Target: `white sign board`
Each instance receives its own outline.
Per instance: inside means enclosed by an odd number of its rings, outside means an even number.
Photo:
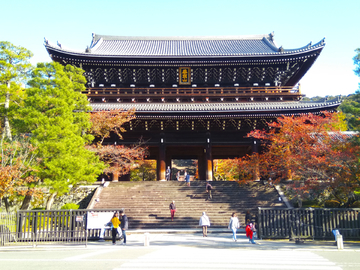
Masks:
[[[99,229],[104,228],[106,223],[110,222],[113,216],[114,212],[88,212],[87,217],[87,229]]]

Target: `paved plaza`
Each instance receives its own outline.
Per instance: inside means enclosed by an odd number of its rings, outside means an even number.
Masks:
[[[296,244],[287,240],[270,241],[266,240],[257,240],[257,244],[250,244],[243,233],[239,234],[237,243],[231,240],[231,233],[210,233],[206,239],[201,234],[187,233],[150,233],[150,246],[144,246],[144,233],[129,233],[127,246],[121,245],[119,241],[115,247],[110,241],[100,242],[89,242],[87,246],[45,245],[40,245],[36,247],[18,246],[0,247],[0,260],[1,270],[16,269],[38,270],[43,269],[61,270],[70,269],[84,270],[99,269],[111,270],[122,269],[217,269],[296,269],[351,270],[360,269],[360,244],[355,242],[344,242],[344,250],[338,250],[331,241],[307,241],[303,244]]]

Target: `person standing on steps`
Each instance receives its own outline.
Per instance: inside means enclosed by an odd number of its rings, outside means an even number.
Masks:
[[[207,213],[203,212],[201,217],[200,218],[199,222],[199,226],[202,226],[203,237],[207,237],[207,227],[210,226],[210,222],[209,217],[205,214]]]
[[[237,229],[240,228],[240,224],[238,218],[237,219],[237,214],[234,212],[233,212],[229,222],[228,229],[231,229],[233,234],[233,239],[236,243],[237,239],[236,234],[237,233]]]
[[[247,220],[250,220],[251,222],[252,218],[250,211],[246,211],[245,218],[245,222],[247,222]]]
[[[185,180],[188,187],[190,187],[190,176],[185,169],[184,176]]]
[[[173,221],[176,210],[176,208],[175,201],[172,201],[172,203],[170,203],[169,207],[171,215],[171,220]]]
[[[170,166],[168,166],[166,170],[166,175],[165,175],[166,177],[166,181],[169,181],[170,180],[171,172]]]
[[[212,186],[209,182],[208,180],[206,183],[206,190],[207,196],[206,200],[211,200],[212,198]]]
[[[114,246],[116,243],[116,237],[118,232],[118,228],[120,224],[121,223],[119,219],[119,215],[118,212],[115,212],[111,220],[112,226],[112,242]]]
[[[121,222],[120,226],[121,226],[123,241],[123,245],[126,245],[126,230],[128,230],[128,219],[123,210],[120,210],[120,214]]]

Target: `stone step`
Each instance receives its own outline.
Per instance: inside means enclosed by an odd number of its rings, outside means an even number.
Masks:
[[[278,193],[272,188],[266,188],[258,183],[251,183],[242,187],[236,182],[212,182],[213,190],[213,200],[206,202],[205,181],[195,181],[191,183],[191,187],[187,187],[184,182],[170,181],[152,182],[124,182],[112,183],[107,187],[102,189],[98,202],[94,205],[94,209],[124,209],[129,219],[130,229],[185,228],[198,228],[199,218],[204,210],[210,218],[213,227],[226,228],[232,212],[237,212],[241,223],[244,224],[245,212],[248,210],[255,214],[258,207],[283,207],[283,204],[278,202]],[[174,221],[171,221],[170,216],[169,205],[172,200],[175,200],[177,208]]]

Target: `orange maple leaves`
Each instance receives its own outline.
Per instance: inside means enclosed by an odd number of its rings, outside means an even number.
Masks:
[[[98,140],[97,144],[91,146],[91,149],[96,152],[100,159],[109,166],[105,169],[105,173],[118,173],[119,176],[129,173],[131,169],[137,166],[135,161],[140,161],[144,159],[147,150],[140,141],[137,145],[130,146],[130,147],[122,145],[103,145],[104,140],[110,137],[113,132],[121,139],[123,138],[121,133],[126,131],[123,125],[135,118],[135,110],[133,109],[127,111],[116,110],[96,112],[91,114],[91,120],[92,124],[91,132]]]
[[[348,190],[353,189],[359,185],[358,180],[357,158],[356,153],[360,152],[357,146],[352,145],[346,134],[340,131],[341,120],[336,113],[324,112],[320,115],[308,114],[297,117],[291,116],[283,116],[278,118],[276,122],[268,123],[269,130],[255,130],[249,133],[247,137],[252,137],[260,140],[263,142],[261,154],[256,153],[237,160],[239,165],[246,171],[251,174],[258,172],[262,177],[266,179],[270,177],[274,180],[286,179],[301,180],[303,184],[299,187],[300,189],[319,188],[327,188],[333,191],[340,188]]]
[[[33,190],[28,188],[28,184],[33,182],[37,182],[38,178],[31,173],[36,171],[33,166],[38,162],[35,153],[36,148],[29,143],[22,140],[18,141],[6,142],[1,142],[1,153],[0,160],[1,158],[0,175],[0,198],[5,196],[9,196],[14,194],[23,195],[33,193]]]

